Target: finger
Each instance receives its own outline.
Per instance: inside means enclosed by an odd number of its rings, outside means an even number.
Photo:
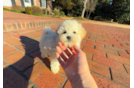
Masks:
[[[65,46],[60,42],[59,41],[59,45],[63,51],[68,55],[66,56],[70,56],[71,54]]]
[[[62,67],[64,66],[64,62],[60,59],[60,55],[57,53],[56,52],[56,56],[58,60]]]
[[[56,47],[57,51],[62,58],[66,63],[67,59],[63,53],[62,52],[61,50],[58,46]]]
[[[73,47],[71,48],[69,48],[72,53],[75,54],[76,54],[76,53]]]
[[[80,53],[81,51],[81,50],[75,43],[74,47],[73,47],[76,53]]]

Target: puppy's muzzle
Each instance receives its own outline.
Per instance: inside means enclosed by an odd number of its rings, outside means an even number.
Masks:
[[[69,36],[66,37],[68,38],[66,39],[71,40],[71,37]]]

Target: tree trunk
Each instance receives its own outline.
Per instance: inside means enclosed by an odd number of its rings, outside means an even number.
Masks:
[[[85,11],[86,7],[87,0],[84,0],[84,5],[81,16],[83,19]]]
[[[88,18],[88,11],[86,11],[86,18]]]
[[[91,12],[89,11],[88,19],[90,19],[90,16]]]

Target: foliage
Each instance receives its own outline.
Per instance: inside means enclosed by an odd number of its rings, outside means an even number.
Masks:
[[[53,4],[54,8],[60,8],[64,9],[71,10],[74,4],[72,1],[73,0],[55,0],[55,2]]]
[[[25,10],[22,6],[16,5],[12,5],[11,9],[16,10],[24,11]]]
[[[43,14],[43,11],[40,7],[36,6],[32,6],[32,12],[36,14]]]
[[[71,10],[71,14],[74,16],[81,16],[81,14],[83,6],[83,2],[82,1],[84,0],[73,0],[71,1],[76,4],[73,5],[73,8]]]
[[[66,14],[62,11],[61,10],[61,15],[64,16]]]
[[[25,13],[28,14],[32,14],[32,8],[30,7],[25,7]]]
[[[59,16],[59,12],[55,10],[53,10],[54,15],[55,15]]]
[[[43,9],[44,14],[46,14],[46,9]]]
[[[4,9],[3,10],[8,11],[10,10],[6,8],[2,8]]]
[[[51,14],[49,13],[51,12],[47,11],[47,15]]]

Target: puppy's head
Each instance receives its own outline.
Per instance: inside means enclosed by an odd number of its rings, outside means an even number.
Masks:
[[[57,28],[56,32],[58,35],[60,41],[67,47],[72,47],[74,44],[79,43],[80,43],[83,38],[85,37],[86,33],[85,29],[83,28],[81,24],[74,20],[67,20],[65,21],[59,25],[58,30]]]

